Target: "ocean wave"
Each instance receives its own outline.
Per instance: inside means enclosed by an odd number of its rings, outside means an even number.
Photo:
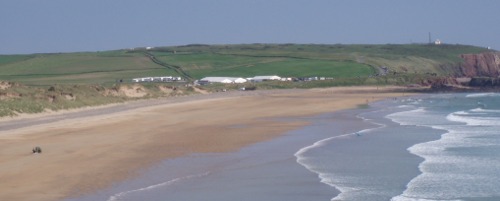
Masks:
[[[360,136],[373,130],[383,128],[387,126],[387,125],[371,121],[372,124],[377,125],[377,127],[373,128],[364,129],[357,132],[349,133],[328,138],[320,140],[316,142],[311,145],[304,147],[297,151],[294,155],[296,158],[296,162],[304,167],[308,170],[318,175],[320,182],[328,185],[340,191],[340,194],[331,199],[334,200],[338,200],[338,199],[342,200],[343,196],[347,193],[356,191],[360,190],[358,189],[341,184],[340,180],[334,180],[339,178],[337,178],[328,173],[320,171],[318,167],[308,163],[308,159],[305,155],[308,151],[319,148],[328,144],[330,141],[338,139],[356,136]],[[359,115],[355,116],[365,121],[369,121],[372,120]]]
[[[498,153],[500,141],[498,131],[500,124],[499,110],[485,109],[486,105],[479,101],[477,108],[464,111],[464,107],[469,107],[470,101],[453,103],[445,106],[462,110],[449,113],[445,111],[429,111],[430,114],[436,114],[449,123],[440,123],[440,120],[424,125],[435,129],[445,130],[440,139],[414,145],[408,148],[409,152],[425,159],[418,167],[421,173],[407,184],[407,189],[400,195],[393,197],[390,201],[423,201],[460,200],[467,197],[488,198],[499,197],[498,186],[500,177],[497,173],[500,166],[498,159]],[[407,125],[414,125],[419,124],[418,118],[425,118],[429,116],[419,114],[424,110],[415,110],[387,115],[397,123],[401,122]],[[470,98],[487,97],[484,99],[491,104],[496,103],[488,97],[500,97],[499,93],[482,93],[480,94],[470,94],[465,97]],[[465,124],[457,124],[452,122],[457,122]]]
[[[384,127],[388,125],[375,122],[369,122],[371,123],[378,126],[379,127],[365,129],[355,132],[351,133],[347,133],[345,134],[327,138],[320,140],[316,142],[311,145],[304,147],[297,151],[294,155],[299,159],[296,160],[299,160],[303,155],[303,154],[312,149],[318,148],[327,144],[327,142],[334,139],[363,134],[364,133],[369,132],[375,129],[379,129]],[[359,115],[355,116],[361,119],[364,121],[369,121],[372,120]]]
[[[434,157],[426,157],[426,161],[420,165],[423,173],[410,181],[407,185],[407,189],[401,195],[394,197],[393,201],[406,200],[419,200],[415,198],[432,198],[436,200],[452,200],[467,197],[485,197],[498,196],[497,188],[499,179],[497,173],[498,164],[495,159],[487,160],[470,157],[466,158],[455,156],[449,156],[445,157],[439,156]]]
[[[355,135],[359,135],[362,131],[359,132],[355,132],[328,138],[318,141],[311,145],[303,148],[294,154],[296,158],[297,163],[303,166],[309,171],[318,175],[320,182],[332,187],[340,191],[340,193],[335,197],[331,199],[332,201],[337,200],[345,200],[345,196],[350,193],[355,192],[361,190],[348,185],[344,185],[342,181],[352,181],[356,178],[343,178],[338,175],[335,176],[327,172],[321,171],[320,168],[313,165],[308,162],[308,158],[304,155],[309,151],[326,145],[331,141],[337,139],[349,137]],[[368,131],[362,130],[366,132]]]
[[[448,132],[442,135],[440,139],[414,145],[407,150],[411,153],[425,159],[418,167],[422,174],[414,178],[407,184],[407,188],[401,195],[393,197],[390,201],[428,201],[422,198],[434,198],[428,200],[455,200],[461,197],[486,197],[497,196],[497,191],[495,186],[497,186],[499,177],[496,172],[500,167],[496,157],[480,157],[480,154],[495,152],[498,148],[499,139],[496,137],[498,128],[495,126],[478,128],[468,124],[475,124],[484,123],[484,119],[479,120],[475,116],[466,116],[475,114],[464,111],[458,111],[448,115],[447,118],[451,120],[457,120],[469,123],[466,125],[449,125],[431,126],[448,131]]]
[[[431,122],[427,122],[432,119],[430,115],[427,114],[428,111],[425,108],[421,107],[416,109],[406,111],[398,112],[386,115],[385,117],[396,123],[400,124],[401,125],[415,125],[417,126],[426,125],[430,123]]]
[[[487,97],[495,97],[500,96],[500,93],[475,93],[473,94],[469,94],[464,97],[469,98]]]
[[[394,197],[390,200],[393,201],[444,201],[442,200],[428,199],[418,198],[408,197],[401,195]],[[463,201],[461,200],[450,200],[446,199],[448,200],[443,200],[446,201]]]
[[[329,179],[328,175],[319,171],[318,171],[316,167],[307,163],[307,157],[303,155],[310,150],[318,148],[323,146],[327,144],[328,141],[338,138],[341,138],[353,135],[355,133],[347,133],[349,134],[345,134],[337,136],[324,139],[316,142],[309,146],[307,146],[302,148],[293,155],[295,156],[297,162],[308,170],[318,175],[319,178],[321,182],[336,188],[336,186]]]
[[[197,178],[206,176],[210,174],[210,172],[207,172],[199,174],[185,176],[185,177],[176,178],[165,182],[153,185],[138,189],[122,192],[121,192],[109,197],[107,201],[117,201],[121,200],[121,197],[123,197],[129,194],[139,192],[151,190],[166,186],[172,185],[172,184],[186,180],[194,178]]]
[[[400,105],[395,108],[411,108],[415,106],[410,105]]]
[[[481,113],[479,112],[492,113],[500,113],[500,110],[485,109],[483,108],[477,108],[469,110],[473,112],[477,112]]]
[[[498,117],[484,117],[476,116],[479,114],[472,114],[468,112],[464,111],[459,111],[448,114],[446,117],[447,120],[454,122],[460,122],[473,126],[496,126],[500,125],[500,118]]]

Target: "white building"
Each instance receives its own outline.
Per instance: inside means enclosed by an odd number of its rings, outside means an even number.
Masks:
[[[152,82],[154,78],[152,77],[144,77],[139,79],[141,79],[141,82]]]
[[[162,76],[160,77],[151,77],[133,78],[132,81],[135,82],[178,82],[183,81],[182,78],[182,77],[163,76]]]
[[[229,77],[207,77],[200,79],[199,83],[243,83],[247,82],[247,80],[243,78]]]
[[[443,43],[438,39],[436,40],[435,41],[435,45],[441,45]]]
[[[235,83],[243,83],[247,82],[247,80],[243,78],[237,78],[232,81]]]
[[[253,81],[256,82],[266,81],[275,80],[281,80],[281,77],[274,75],[270,75],[272,76],[256,76],[250,79]]]
[[[163,82],[169,82],[174,80],[172,76],[162,76],[164,77],[160,77],[160,80]]]

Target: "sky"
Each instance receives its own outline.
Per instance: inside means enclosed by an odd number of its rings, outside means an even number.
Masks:
[[[395,44],[424,43],[428,42],[430,32],[432,40],[440,39],[444,43],[473,45],[500,50],[500,0],[0,0],[0,54],[19,54],[100,51],[140,47],[174,46],[192,44],[233,44],[266,43],[335,44]]]

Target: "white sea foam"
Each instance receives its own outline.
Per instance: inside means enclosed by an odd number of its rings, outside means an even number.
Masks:
[[[386,114],[386,118],[387,118],[398,124],[403,125],[413,125],[417,126],[430,125],[435,124],[437,120],[433,115],[429,113],[429,111],[422,107],[416,109],[407,111],[398,112],[387,115]]]
[[[425,159],[418,167],[422,173],[407,184],[407,188],[402,194],[391,199],[393,201],[411,201],[428,200],[423,198],[433,198],[433,200],[451,200],[462,197],[483,197],[498,196],[497,189],[500,178],[497,174],[500,164],[496,158],[482,157],[478,155],[488,153],[491,148],[498,147],[500,141],[498,137],[498,129],[500,118],[491,116],[484,117],[485,113],[497,111],[490,111],[478,108],[467,111],[459,111],[448,114],[445,119],[454,122],[461,122],[467,125],[427,125],[433,128],[449,131],[442,135],[440,139],[424,143],[414,145],[407,149],[412,153]]]
[[[467,98],[471,98],[486,97],[493,97],[500,96],[500,94],[498,93],[473,93],[475,94],[470,94],[466,95]]]
[[[361,134],[372,131],[373,130],[382,128],[386,126],[385,124],[382,124],[374,122],[369,122],[375,125],[378,125],[378,127],[365,129],[358,131],[359,132],[349,133],[332,137],[323,139],[316,142],[309,146],[304,147],[295,153],[295,155],[297,158],[297,160],[300,160],[303,155],[303,154],[312,149],[318,148],[325,145],[328,141],[339,138],[342,138],[355,135],[357,134]],[[361,119],[364,121],[370,121],[370,119],[357,115],[356,117]]]
[[[309,146],[307,146],[301,149],[294,154],[297,159],[296,160],[296,161],[310,171],[317,174],[320,179],[322,183],[324,183],[333,187],[336,187],[329,179],[328,175],[325,174],[316,170],[317,168],[307,163],[307,158],[303,155],[310,150],[324,146],[328,141],[338,138],[341,138],[353,135],[355,133],[347,133],[349,134],[345,134],[333,137],[328,138],[318,141],[313,144]]]
[[[446,118],[450,121],[456,122],[460,122],[464,123],[468,125],[479,126],[491,126],[500,125],[500,118],[498,117],[485,117],[477,116],[481,114],[477,114],[479,113],[474,114],[464,111],[460,111],[448,114]]]
[[[400,105],[395,108],[408,108],[413,107],[415,106],[407,105]]]
[[[408,122],[403,119],[399,118],[400,117],[412,116],[408,114],[417,113],[422,112],[423,108],[418,108],[418,109],[406,111],[393,113],[385,116],[387,117],[385,118],[391,119],[392,121],[401,125],[408,125]]]
[[[443,201],[443,200],[427,199],[420,198],[406,197],[402,195],[398,196],[397,196],[391,199],[391,201]],[[457,200],[451,199],[453,200],[444,200],[447,201],[463,201],[461,200]]]
[[[458,201],[462,198],[474,197],[481,198],[490,198],[500,196],[500,192],[496,189],[500,186],[500,176],[497,172],[500,167],[498,159],[500,148],[500,110],[481,107],[483,101],[493,108],[497,106],[495,101],[500,94],[487,93],[469,95],[467,98],[482,97],[480,105],[474,106],[480,108],[468,109],[475,101],[466,100],[463,95],[436,96],[433,100],[426,101],[422,100],[406,99],[401,101],[399,106],[392,108],[409,110],[390,114],[385,117],[401,125],[410,125],[404,128],[413,129],[412,126],[423,126],[445,131],[440,139],[414,145],[408,148],[409,152],[424,159],[418,166],[421,174],[409,181],[406,190],[392,194],[392,201]],[[326,145],[335,140],[349,137],[353,134],[346,134],[341,136],[324,139],[300,150],[295,154],[298,163],[302,165],[312,172],[316,173],[322,182],[338,189],[341,193],[331,200],[369,200],[380,194],[380,192],[371,194],[370,187],[365,188],[364,181],[368,178],[333,172],[320,165],[314,167],[306,156],[317,154],[312,150]],[[450,100],[456,96],[456,101]],[[450,109],[456,110],[450,113]]]
[[[471,109],[470,111],[475,112],[479,112],[494,113],[500,113],[500,110],[485,109],[481,108],[474,108],[476,109]]]
[[[116,194],[110,197],[109,197],[107,201],[117,201],[121,200],[121,198],[130,194],[135,193],[151,190],[167,186],[172,185],[175,183],[194,178],[197,178],[206,176],[210,174],[210,172],[205,172],[205,173],[193,175],[189,175],[184,177],[177,178],[161,183],[153,185],[138,189],[122,192]]]

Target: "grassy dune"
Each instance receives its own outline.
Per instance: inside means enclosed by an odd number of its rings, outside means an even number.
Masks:
[[[106,86],[91,84],[67,85],[68,84],[47,86],[28,86],[15,83],[2,81],[0,84],[0,117],[5,116],[15,116],[22,113],[39,113],[47,110],[54,111],[79,108],[89,106],[96,106],[141,99],[147,99],[160,97],[179,96],[188,95],[194,93],[194,89],[191,87],[178,86],[174,87],[160,84],[152,83],[142,85],[134,84],[117,84],[110,86]]]

